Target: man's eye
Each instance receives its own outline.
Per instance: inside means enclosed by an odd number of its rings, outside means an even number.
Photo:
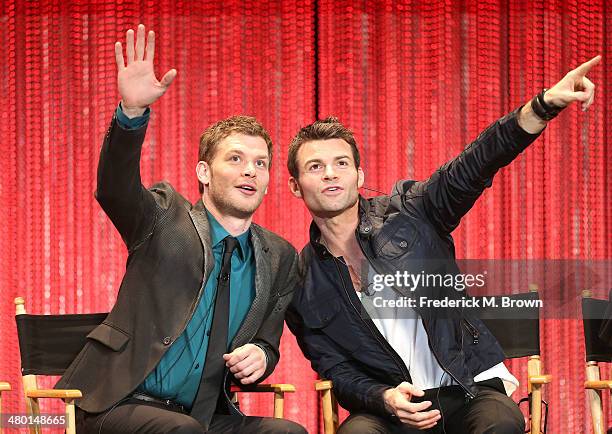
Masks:
[[[238,155],[234,155],[230,157],[230,160],[234,162],[238,162],[240,161],[240,157]]]
[[[343,160],[344,161],[340,161],[337,163],[341,166],[348,166],[348,162]]]
[[[268,167],[267,166],[267,162],[264,160],[257,160],[256,162],[256,166],[262,168]]]
[[[321,166],[320,164],[312,164],[309,168],[309,170],[313,171],[315,170],[319,170]]]

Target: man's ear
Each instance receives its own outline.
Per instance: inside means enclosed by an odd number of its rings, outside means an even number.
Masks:
[[[363,171],[360,166],[360,168],[357,169],[358,173],[358,188],[362,188],[364,184],[365,178],[364,172]]]
[[[290,190],[294,196],[298,198],[302,198],[302,195],[299,184],[295,178],[294,177],[290,177],[288,181],[288,183]]]
[[[210,167],[207,162],[203,161],[199,161],[197,164],[196,169],[197,178],[202,184],[207,185],[210,183]]]

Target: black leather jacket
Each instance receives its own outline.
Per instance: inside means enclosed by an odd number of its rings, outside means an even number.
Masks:
[[[457,157],[441,167],[426,182],[399,181],[390,195],[368,199],[360,198],[359,221],[356,236],[367,260],[377,273],[394,273],[414,266],[414,261],[421,261],[426,269],[430,259],[441,260],[448,272],[458,272],[451,233],[485,188],[490,187],[495,173],[519,155],[538,135],[529,134],[518,126],[518,108],[491,125]],[[387,342],[364,311],[352,285],[348,270],[341,260],[335,259],[319,241],[320,231],[313,221],[310,231],[310,242],[301,253],[300,280],[287,314],[287,322],[305,355],[320,376],[333,381],[335,394],[341,405],[351,412],[363,411],[388,417],[382,395],[385,390],[410,379],[410,373],[400,357]],[[427,333],[431,350],[443,369],[465,390],[467,397],[473,397],[476,391],[473,379],[475,375],[503,361],[504,355],[498,343],[480,320],[470,317],[464,312],[451,311],[441,314],[417,309]],[[440,288],[428,288],[428,297],[458,296],[457,291]]]

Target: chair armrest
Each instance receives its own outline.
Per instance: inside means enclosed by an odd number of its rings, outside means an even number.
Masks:
[[[330,390],[333,388],[333,384],[331,380],[317,380],[315,383],[315,390],[318,391]]]
[[[537,385],[546,384],[550,383],[552,380],[552,375],[535,375],[530,377],[529,377],[528,381],[533,385]]]
[[[584,385],[585,389],[594,389],[599,390],[608,389],[612,389],[612,380],[591,380],[589,381],[585,381]]]
[[[296,390],[295,386],[291,384],[279,383],[273,384],[260,384],[253,386],[248,386],[230,385],[230,393],[243,392],[295,392]]]
[[[34,390],[30,390],[26,392],[26,398],[51,398],[70,399],[81,398],[82,394],[80,390],[72,389],[38,389]]]
[[[4,391],[8,391],[12,390],[10,384],[6,382],[0,382],[0,392]]]

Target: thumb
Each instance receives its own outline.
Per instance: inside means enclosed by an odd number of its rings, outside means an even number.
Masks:
[[[397,386],[397,390],[409,396],[408,398],[412,397],[410,396],[415,396],[420,397],[424,395],[424,392],[420,389],[419,389],[410,383],[406,382],[402,382]]]
[[[172,82],[176,76],[177,74],[177,70],[175,69],[171,69],[164,75],[160,83],[164,88],[167,88]]]

